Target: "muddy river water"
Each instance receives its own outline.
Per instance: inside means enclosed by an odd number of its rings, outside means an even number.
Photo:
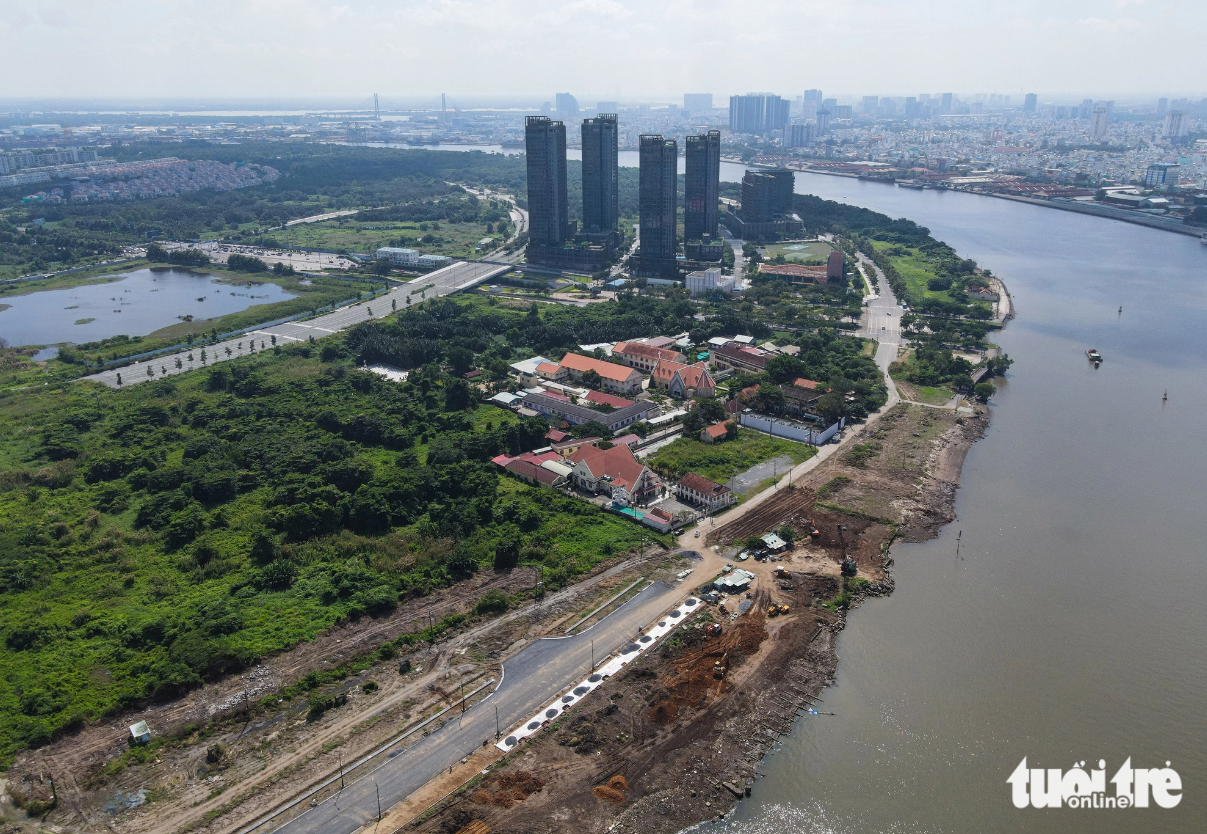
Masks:
[[[1199,832],[1207,830],[1207,330],[1207,249],[1197,239],[1118,222],[974,195],[908,190],[843,178],[797,174],[797,189],[911,219],[1004,278],[1019,314],[997,338],[1016,364],[992,403],[992,428],[968,455],[956,506],[958,520],[933,542],[894,546],[896,593],[856,609],[837,644],[840,661],[836,684],[824,692],[819,710],[837,714],[805,717],[764,762],[762,777],[730,821],[714,827],[729,834],[773,832]],[[1008,779],[1025,756],[1030,768],[1093,769],[1105,761],[1107,796],[1115,795],[1111,778],[1130,756],[1133,768],[1171,767],[1181,777],[1183,799],[1174,809],[1015,809]],[[1105,361],[1096,371],[1083,353],[1090,346],[1102,352]]]

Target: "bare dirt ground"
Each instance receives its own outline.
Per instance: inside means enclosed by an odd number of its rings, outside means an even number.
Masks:
[[[639,577],[669,574],[673,557],[650,553],[642,557],[617,557],[577,584],[492,620],[473,619],[432,646],[420,644],[408,653],[386,659],[378,650],[384,643],[452,613],[467,613],[487,589],[496,588],[512,593],[532,586],[533,572],[521,567],[507,574],[486,573],[469,582],[424,598],[404,602],[392,616],[352,622],[330,629],[314,641],[269,658],[250,671],[209,685],[173,703],[157,705],[86,728],[76,735],[37,750],[25,751],[6,777],[8,791],[27,800],[52,800],[50,777],[58,805],[43,818],[46,824],[68,831],[116,830],[133,832],[230,831],[282,803],[416,723],[449,705],[499,673],[500,660],[543,634],[558,633]],[[311,670],[325,670],[376,651],[364,671],[284,701],[270,697],[299,682]],[[142,762],[127,762],[126,725],[146,719],[157,737],[167,741]],[[309,718],[308,695],[347,698],[347,704]],[[391,749],[396,756],[411,740]],[[19,822],[22,814],[3,814]]]
[[[720,606],[708,606],[575,709],[471,781],[418,825],[419,832],[453,834],[475,819],[500,834],[542,834],[616,831],[667,834],[727,813],[756,779],[761,758],[832,678],[837,662],[832,639],[845,623],[846,610],[867,595],[891,592],[888,546],[895,536],[921,541],[949,522],[963,457],[988,424],[983,409],[971,415],[901,403],[842,452],[727,525],[712,530],[704,541],[716,551],[733,554],[732,544],[787,524],[796,529],[798,545],[778,562],[743,562],[757,577],[748,596],[726,598]],[[855,579],[840,576],[843,554],[855,558],[858,570]],[[770,604],[787,604],[790,613],[769,617]],[[719,623],[723,634],[711,637],[705,625]],[[509,787],[519,782],[535,789],[513,793]],[[693,583],[706,584],[712,576],[692,576]],[[382,834],[402,828],[398,818]]]

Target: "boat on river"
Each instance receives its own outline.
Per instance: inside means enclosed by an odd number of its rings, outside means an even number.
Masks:
[[[1094,363],[1097,367],[1102,361],[1102,355],[1095,349],[1086,349],[1086,354],[1090,361]]]

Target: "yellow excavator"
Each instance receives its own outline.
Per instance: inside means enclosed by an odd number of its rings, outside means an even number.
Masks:
[[[723,679],[727,672],[729,664],[728,656],[728,652],[725,652],[718,661],[714,664],[713,671],[714,678],[719,679]]]

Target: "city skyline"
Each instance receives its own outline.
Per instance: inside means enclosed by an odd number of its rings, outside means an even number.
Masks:
[[[0,21],[0,66],[13,99],[82,97],[147,99],[164,97],[287,98],[357,96],[368,85],[387,98],[439,94],[492,97],[510,93],[552,97],[551,80],[583,101],[639,95],[642,100],[674,100],[684,91],[712,92],[715,98],[778,86],[780,95],[808,87],[901,96],[945,88],[956,77],[964,89],[989,93],[1116,97],[1196,95],[1202,90],[1177,85],[1200,82],[1197,35],[1207,24],[1207,9],[1199,4],[1137,0],[1025,0],[982,10],[947,0],[919,4],[856,2],[837,7],[816,3],[763,2],[757,7],[720,0],[651,7],[628,0],[442,3],[423,0],[401,8],[372,0],[342,4],[321,0],[265,0],[250,4],[218,0],[207,4],[130,2],[119,7],[68,0],[52,6],[17,0]],[[715,55],[735,51],[740,55],[777,54],[775,69],[757,60],[715,61]],[[854,38],[869,60],[841,61]],[[1160,44],[1160,62],[1136,43]],[[582,62],[583,47],[605,60]],[[514,61],[515,54],[537,55],[536,60]],[[56,44],[48,61],[47,38]]]

